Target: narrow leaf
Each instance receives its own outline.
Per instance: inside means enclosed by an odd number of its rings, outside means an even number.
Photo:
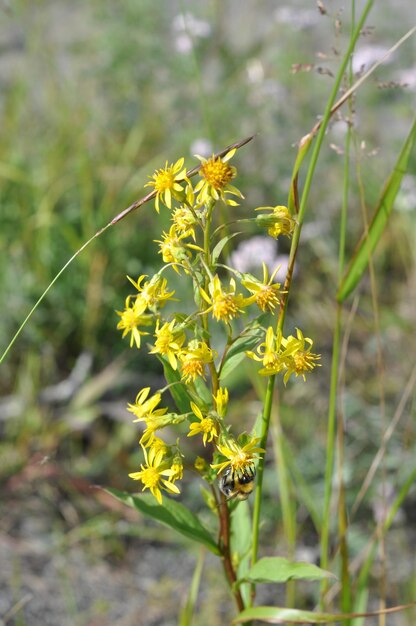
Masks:
[[[226,244],[234,237],[240,234],[242,234],[238,232],[235,232],[222,238],[215,246],[212,252],[212,262],[215,264],[217,261]]]
[[[180,503],[169,498],[165,497],[162,505],[159,505],[155,499],[150,494],[144,494],[139,496],[120,491],[116,489],[106,489],[109,493],[122,502],[136,509],[145,515],[154,519],[162,523],[175,530],[184,536],[205,546],[216,555],[220,554],[218,547],[214,539],[209,532],[201,523],[197,516]]]
[[[292,174],[291,183],[288,201],[288,208],[291,214],[294,214],[298,212],[298,176],[301,164],[308,153],[313,139],[313,133],[309,133],[304,137],[302,138],[299,145],[298,152],[293,169]]]
[[[292,562],[282,557],[265,557],[256,562],[251,568],[243,580],[256,583],[284,583],[290,580],[296,579],[311,580],[319,580],[335,576],[329,572],[324,570],[313,564],[302,562]]]
[[[171,385],[169,389],[178,411],[182,414],[190,412],[190,399],[186,389],[186,385],[182,383],[180,374],[178,370],[174,370],[168,361],[164,358],[160,358],[163,365],[166,382]]]
[[[393,208],[395,199],[400,187],[403,177],[407,170],[409,158],[416,136],[416,121],[415,121],[404,144],[398,159],[392,172],[385,186],[370,224],[368,228],[368,232],[364,232],[357,246],[337,293],[337,301],[343,302],[358,284],[365,270],[381,236],[387,224],[388,219]]]

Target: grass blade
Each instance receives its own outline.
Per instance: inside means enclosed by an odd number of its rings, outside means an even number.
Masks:
[[[409,159],[416,136],[416,121],[415,121],[408,135],[392,172],[385,186],[371,222],[368,228],[368,232],[364,232],[359,242],[339,288],[337,295],[337,300],[342,303],[356,287],[368,265],[370,256],[374,251],[381,236],[385,228],[393,208],[395,199],[400,187],[404,174],[406,173]]]

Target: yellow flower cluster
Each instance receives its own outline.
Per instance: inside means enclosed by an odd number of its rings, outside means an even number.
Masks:
[[[162,360],[169,385],[152,394],[150,387],[142,388],[127,409],[142,428],[140,440],[144,458],[139,471],[130,474],[162,504],[162,490],[174,495],[180,493],[176,483],[183,477],[183,455],[180,449],[180,436],[170,445],[158,436],[162,430],[170,436],[173,430],[182,424],[178,434],[199,438],[203,448],[211,448],[210,462],[198,455],[193,463],[200,476],[211,483],[219,476],[219,488],[226,497],[247,498],[253,488],[256,462],[262,450],[256,437],[242,433],[235,438],[226,419],[229,394],[221,379],[241,343],[240,357],[245,355],[261,363],[260,375],[268,376],[282,372],[285,385],[292,374],[303,378],[318,365],[319,355],[312,353],[313,341],[297,330],[296,335],[285,338],[274,332],[272,324],[266,328],[264,341],[255,349],[266,316],[272,316],[280,310],[284,293],[279,282],[274,281],[279,267],[270,273],[264,262],[262,278],[240,273],[218,260],[231,237],[222,235],[221,227],[213,228],[217,219],[214,209],[218,203],[233,208],[244,195],[232,184],[238,171],[229,163],[237,150],[233,149],[223,156],[199,157],[199,179],[194,186],[191,180],[196,170],[186,171],[184,158],[155,171],[147,185],[152,188],[157,213],[165,206],[170,213],[170,223],[157,242],[163,263],[161,268],[154,276],[140,275],[137,280],[127,277],[135,291],[126,298],[124,311],[116,311],[120,318],[117,327],[125,336],[130,335],[130,347],[141,349],[144,335],[150,340],[149,353]],[[285,206],[261,207],[262,213],[252,221],[266,228],[270,236],[292,236],[296,223]],[[185,296],[182,310],[174,290],[169,289],[165,273],[170,269],[181,275],[190,288]],[[167,404],[162,407],[162,397],[166,390],[170,390],[179,412],[172,411]],[[240,318],[249,311],[254,314],[245,326]],[[189,303],[193,297],[195,309],[189,314]],[[250,336],[250,329],[255,329],[256,333]],[[221,331],[224,341],[220,348]]]
[[[313,341],[309,338],[305,338],[301,330],[297,329],[297,336],[282,337],[281,333],[275,334],[272,327],[268,327],[265,337],[265,341],[257,347],[257,353],[250,351],[245,352],[247,356],[257,361],[262,362],[263,368],[259,370],[260,375],[269,376],[285,371],[283,379],[285,385],[293,373],[296,377],[301,376],[306,381],[306,374],[312,371],[315,367],[320,366],[317,362],[322,356],[312,352]]]

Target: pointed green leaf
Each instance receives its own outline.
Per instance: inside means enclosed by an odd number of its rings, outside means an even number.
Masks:
[[[297,189],[298,176],[301,164],[308,153],[313,139],[313,134],[310,133],[301,139],[298,151],[292,173],[291,183],[288,201],[288,209],[292,215],[296,213],[298,208],[297,203],[298,205],[298,187]]]
[[[256,583],[284,583],[290,580],[296,579],[309,580],[319,580],[335,576],[329,572],[324,570],[313,564],[302,562],[292,562],[282,557],[265,557],[256,562],[251,568],[243,580]]]
[[[160,356],[160,360],[163,365],[165,378],[168,384],[170,384],[169,390],[179,412],[182,414],[190,412],[190,399],[186,389],[186,385],[181,382],[181,376],[178,370],[174,370],[168,361]]]
[[[109,493],[122,502],[136,509],[145,515],[154,519],[166,525],[175,530],[184,536],[205,546],[216,555],[220,554],[218,547],[214,539],[209,532],[201,523],[197,516],[192,513],[188,508],[168,497],[164,497],[162,506],[158,504],[154,497],[148,494],[144,494],[139,496],[130,494],[116,489],[106,489]]]
[[[392,172],[385,186],[375,212],[368,228],[368,233],[364,232],[357,246],[337,293],[337,300],[343,303],[359,282],[365,270],[381,236],[385,228],[393,207],[395,199],[400,187],[403,177],[407,170],[409,158],[411,153],[416,136],[416,121],[415,121],[404,144],[398,159]]]
[[[235,232],[222,238],[215,246],[212,252],[212,261],[215,265],[222,251],[227,243],[234,237],[240,234],[242,234],[238,232]]]
[[[264,337],[264,332],[261,328],[251,329],[249,334],[245,335],[239,339],[237,339],[229,350],[227,354],[220,372],[221,381],[227,377],[241,362],[245,356],[245,352],[251,350],[259,343],[260,339]]]
[[[194,382],[194,384],[198,398],[200,408],[202,408],[201,401],[207,407],[212,406],[212,394],[204,380],[200,377],[197,377]]]

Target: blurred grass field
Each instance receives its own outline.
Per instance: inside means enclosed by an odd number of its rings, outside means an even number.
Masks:
[[[298,140],[312,128],[323,108],[348,37],[349,7],[327,0],[324,15],[313,2],[158,2],[126,0],[122,2],[1,2],[0,7],[0,297],[1,306],[0,351],[4,350],[31,307],[69,257],[116,214],[146,193],[143,187],[153,170],[184,155],[193,166],[192,155],[207,149],[209,154],[253,133],[256,138],[238,152],[239,186],[252,207],[285,204]],[[184,562],[184,582],[175,586],[178,553],[169,532],[125,512],[90,488],[96,483],[134,491],[127,474],[138,465],[137,432],[124,408],[142,386],[161,387],[162,373],[150,358],[130,350],[115,327],[128,290],[127,275],[152,274],[158,262],[156,240],[166,226],[150,204],[144,206],[94,241],[65,272],[36,311],[1,366],[0,386],[2,551],[14,564],[4,573],[0,595],[0,616],[32,594],[6,623],[18,626],[37,624],[173,624],[192,574],[193,550]],[[349,508],[353,504],[373,459],[382,444],[381,414],[384,410],[387,425],[398,410],[402,416],[387,446],[384,489],[378,472],[350,526],[351,557],[359,554],[386,500],[394,495],[415,461],[414,378],[416,287],[416,157],[414,153],[391,219],[374,257],[379,333],[376,324],[369,276],[345,309],[348,344],[342,377],[346,446],[344,470]],[[284,428],[304,484],[318,509],[322,505],[326,423],[337,270],[337,244],[347,110],[342,109],[332,122],[320,160],[298,262],[298,272],[287,325],[305,328],[323,355],[323,368],[305,385],[290,384],[282,396],[281,412]],[[416,87],[415,37],[411,38],[361,87],[354,101],[355,148],[348,216],[348,257],[364,227],[356,171],[365,183],[365,209],[370,216],[413,119]],[[414,601],[416,585],[414,557],[416,494],[412,489],[386,541],[390,603]],[[415,21],[412,1],[376,4],[353,61],[357,75],[393,45]],[[224,624],[232,605],[207,563],[207,581],[199,600],[200,616],[195,624]],[[260,406],[248,383],[253,373],[245,370],[231,380],[231,419],[251,423]],[[307,506],[299,505],[299,551],[315,558],[320,552]],[[284,552],[279,533],[281,520],[278,503],[268,500],[263,531],[266,543]],[[416,614],[390,616],[392,626],[413,626]],[[183,497],[198,507],[199,486],[188,482]],[[132,599],[137,591],[148,612],[144,622]],[[111,575],[119,592],[113,595],[100,584]],[[276,478],[272,463],[265,478],[270,492]],[[167,600],[165,613],[157,612],[158,592]],[[376,598],[379,580],[376,566],[371,580]],[[378,340],[384,353],[382,366],[377,358]],[[306,589],[305,606],[317,599]],[[80,569],[85,577],[84,590],[78,588]],[[59,591],[55,587],[56,571],[60,571]],[[261,234],[251,228],[244,238]]]

